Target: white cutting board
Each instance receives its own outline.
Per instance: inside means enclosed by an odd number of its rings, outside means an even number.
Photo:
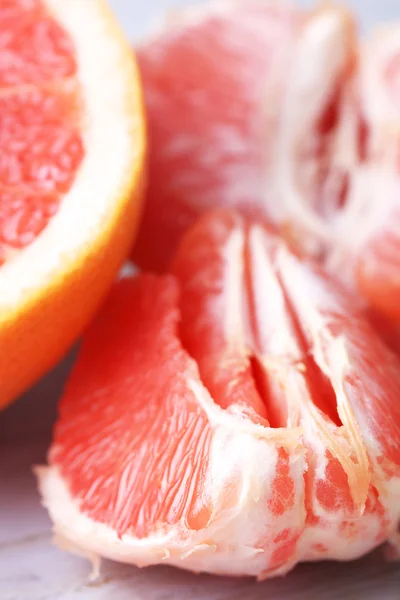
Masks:
[[[140,570],[107,562],[103,564],[100,581],[89,583],[90,566],[85,560],[62,553],[51,545],[51,527],[45,511],[41,508],[31,466],[44,461],[55,413],[55,408],[65,376],[72,359],[70,358],[15,404],[0,415],[0,600],[237,600],[400,600],[400,565],[386,563],[380,551],[361,561],[349,564],[319,564],[302,566],[283,579],[257,584],[250,580],[231,580],[206,576],[197,576],[165,567]],[[169,0],[135,0],[109,0],[130,37],[141,35],[169,4]],[[367,28],[377,19],[400,18],[400,0],[353,0],[350,4],[361,11],[363,25]],[[192,4],[181,0],[174,4]]]

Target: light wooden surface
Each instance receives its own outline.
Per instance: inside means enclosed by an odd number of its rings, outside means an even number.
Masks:
[[[71,357],[13,406],[0,415],[0,600],[264,600],[400,600],[400,566],[385,562],[381,550],[361,561],[349,564],[323,564],[302,566],[285,578],[259,584],[246,580],[237,581],[205,576],[197,576],[167,568],[138,569],[104,562],[100,581],[91,584],[88,579],[89,566],[84,560],[62,553],[51,545],[51,528],[45,511],[41,508],[31,466],[44,461],[56,408],[56,402],[71,361]],[[129,36],[139,36],[170,2],[166,0],[110,0]],[[361,10],[363,26],[367,29],[377,17],[386,20],[400,15],[400,2],[396,0],[354,0],[349,4]],[[181,0],[181,4],[193,2]]]

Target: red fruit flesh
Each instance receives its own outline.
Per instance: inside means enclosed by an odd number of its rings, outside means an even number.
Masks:
[[[84,340],[78,363],[69,382],[60,407],[60,419],[56,428],[51,460],[62,466],[63,474],[70,482],[73,495],[82,500],[81,508],[86,513],[116,529],[119,536],[134,529],[136,537],[145,537],[161,521],[173,526],[183,518],[191,529],[203,527],[209,518],[207,499],[202,495],[210,448],[210,427],[204,412],[198,404],[188,384],[188,380],[197,378],[196,367],[183,350],[176,335],[178,317],[178,285],[172,278],[158,279],[144,275],[139,279],[121,281],[112,292],[101,315]]]
[[[400,119],[398,85],[400,64],[398,59],[400,52],[399,36],[400,32],[398,25],[377,32],[366,42],[360,52],[359,68],[353,86],[353,119],[359,120],[357,128],[363,149],[354,158],[352,167],[349,171],[349,179],[345,205],[332,224],[335,239],[330,252],[334,258],[330,260],[331,267],[362,295],[374,311],[395,322],[400,321],[400,261],[398,257],[400,248],[400,152],[400,143],[398,123]]]
[[[76,75],[77,69],[73,44],[66,33],[52,17],[41,0],[2,0],[0,7],[0,88],[13,88],[29,84],[40,86],[53,83]]]
[[[258,222],[269,222],[300,252],[317,257],[375,310],[394,322],[400,319],[399,233],[399,160],[398,109],[399,32],[396,26],[378,33],[360,49],[352,17],[343,9],[330,6],[309,13],[271,4],[231,2],[188,11],[177,17],[169,26],[138,49],[149,122],[150,154],[149,159],[150,181],[142,226],[133,256],[141,266],[164,271],[183,233],[203,212],[215,207],[229,207]]]
[[[206,225],[203,219],[191,230],[192,234],[186,238],[173,264],[172,271],[178,278],[181,285],[181,309],[182,319],[179,330],[180,336],[184,346],[198,364],[202,379],[213,398],[223,409],[233,405],[240,405],[256,421],[267,423],[268,411],[263,401],[262,384],[257,376],[257,365],[245,342],[246,336],[250,329],[250,315],[247,304],[246,269],[243,258],[245,250],[245,232],[236,226],[240,221],[235,214],[228,214],[226,220],[210,219]]]
[[[258,225],[250,225],[233,212],[221,210],[205,216],[185,235],[172,266],[173,277],[143,276],[118,282],[99,316],[87,334],[60,407],[50,461],[79,509],[79,517],[89,518],[94,536],[82,538],[78,525],[68,523],[61,528],[63,535],[93,552],[142,564],[153,564],[162,560],[191,569],[230,574],[251,574],[263,577],[288,571],[297,561],[326,558],[349,559],[367,552],[392,534],[399,522],[400,412],[395,401],[400,384],[399,360],[381,343],[354,298],[319,270],[290,253],[283,242]],[[109,527],[98,531],[95,524]]]
[[[77,69],[74,49],[68,37],[39,0],[5,1],[0,5],[0,135],[2,141],[0,151],[0,265],[34,240],[59,209],[63,194],[69,190],[84,154],[83,142],[79,122],[79,101],[75,80]]]
[[[291,291],[292,302],[302,326],[302,330],[314,352],[315,359],[319,361],[321,368],[334,384],[336,379],[348,402],[358,427],[364,438],[364,442],[370,452],[387,458],[396,465],[400,466],[400,407],[396,399],[396,388],[399,375],[399,365],[397,357],[386,349],[382,341],[375,333],[359,305],[352,296],[336,292],[336,283],[319,272],[308,269],[299,262],[287,257],[285,261],[284,282],[287,289]],[[342,396],[337,388],[336,395],[339,400]],[[381,364],[384,356],[384,368]]]
[[[234,207],[247,216],[270,220],[299,244],[319,251],[324,228],[323,219],[340,201],[343,191],[330,185],[330,156],[336,152],[334,140],[340,124],[340,110],[343,82],[347,80],[354,64],[354,35],[351,17],[344,10],[331,7],[308,13],[275,4],[231,2],[223,5],[215,4],[185,13],[164,31],[138,49],[138,59],[143,81],[148,120],[150,145],[149,164],[149,186],[142,225],[133,258],[142,266],[162,271],[166,268],[183,232],[205,211],[217,207]],[[335,182],[343,178],[338,165],[333,165]]]
[[[376,229],[360,250],[360,255],[357,262],[357,276],[359,289],[362,295],[368,300],[370,305],[378,312],[395,322],[400,322],[400,217],[400,205],[388,214],[386,223],[382,224],[376,223]],[[400,192],[400,172],[399,175],[399,186],[397,192]],[[372,201],[378,201],[375,197]]]
[[[361,308],[357,311],[349,300],[330,281],[325,292],[323,275],[316,274],[282,249],[282,243],[270,237],[258,226],[247,227],[239,217],[222,212],[203,217],[184,238],[171,269],[181,283],[182,293],[180,334],[184,345],[196,360],[203,380],[220,405],[225,406],[240,397],[233,386],[242,384],[235,369],[255,383],[265,407],[262,413],[272,427],[282,427],[301,424],[305,427],[304,442],[310,453],[308,479],[315,486],[312,495],[325,510],[344,509],[351,512],[364,503],[369,492],[368,462],[359,431],[351,433],[353,417],[346,416],[345,426],[350,428],[355,455],[348,461],[343,450],[344,440],[340,439],[343,426],[336,402],[341,398],[336,376],[356,403],[358,398],[351,386],[369,376],[372,385],[379,373],[369,373],[368,346],[378,353],[384,348],[370,327],[366,323]],[[391,377],[398,362],[389,354],[386,381],[380,380],[385,395],[372,399],[373,406],[367,408],[372,422],[364,419],[364,431],[374,429],[372,424],[384,420],[383,413],[378,419],[375,411],[381,411],[384,398],[393,428],[385,432],[386,443],[377,429],[374,433],[381,451],[391,449],[391,460],[397,465],[396,436],[400,422],[400,412],[390,404],[393,393],[385,394],[392,388]],[[351,344],[360,336],[361,340],[373,338],[376,346],[367,341],[365,347],[352,347],[348,364],[340,365],[342,349],[339,342],[342,336]],[[336,348],[339,372],[336,364],[325,365],[325,357],[318,355],[324,342],[334,357]],[[326,450],[321,454],[314,444],[319,437]],[[363,407],[352,407],[360,422]],[[317,476],[321,471],[320,462],[326,462],[324,477]],[[249,367],[252,361],[257,363],[256,377]],[[329,331],[329,318],[334,322],[334,334]],[[336,311],[343,317],[335,322]],[[316,292],[326,294],[321,301]],[[361,330],[356,329],[359,320]]]

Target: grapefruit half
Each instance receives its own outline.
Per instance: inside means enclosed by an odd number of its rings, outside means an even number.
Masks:
[[[131,244],[139,216],[143,159],[145,140],[141,95],[136,66],[131,52],[105,3],[101,0],[17,0],[0,4],[0,134],[2,141],[0,152],[0,406],[11,400],[59,360],[90,319],[113,279]]]

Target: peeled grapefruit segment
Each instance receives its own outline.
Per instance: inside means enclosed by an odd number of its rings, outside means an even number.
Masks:
[[[184,231],[206,210],[216,207],[233,207],[247,217],[271,223],[296,248],[325,262],[325,268],[339,277],[377,313],[396,321],[400,321],[399,232],[400,219],[399,142],[400,51],[398,25],[382,28],[361,45],[351,13],[331,4],[309,12],[276,3],[242,2],[238,1],[208,4],[179,13],[137,49],[149,122],[150,153],[149,158],[150,181],[143,221],[133,255],[137,263],[148,268],[164,271]]]
[[[168,21],[165,28],[137,49],[149,124],[149,185],[143,221],[134,253],[135,258],[142,266],[161,270],[165,268],[184,230],[205,210],[219,206],[235,207],[248,216],[266,218],[312,252],[319,253],[329,235],[325,222],[326,217],[340,203],[346,178],[338,154],[343,132],[341,109],[343,90],[354,67],[355,43],[352,18],[344,9],[331,6],[308,13],[277,3],[239,2],[208,3],[202,7],[190,9]]]
[[[12,399],[54,364],[65,352],[87,323],[110,285],[130,246],[138,218],[144,145],[143,115],[136,66],[127,44],[102,0],[6,0],[0,7],[0,256],[0,406]]]
[[[328,263],[331,270],[342,273],[349,285],[358,290],[374,310],[392,321],[400,321],[400,263],[399,259],[400,239],[399,233],[400,211],[399,111],[400,49],[399,37],[400,29],[397,25],[376,30],[371,38],[361,47],[358,75],[353,87],[353,95],[357,98],[352,110],[358,123],[357,128],[362,141],[361,150],[350,169],[346,202],[333,221],[336,241],[329,254]]]
[[[400,154],[399,107],[400,91],[399,87],[400,73],[400,45],[399,41],[400,27],[395,26],[377,31],[364,50],[361,73],[362,106],[368,134],[368,143],[366,149],[366,160],[355,174],[355,196],[352,200],[362,217],[356,225],[365,229],[363,236],[355,236],[355,243],[359,243],[356,259],[356,274],[360,290],[374,308],[395,321],[400,322],[400,261],[398,256],[400,249]],[[350,226],[355,223],[356,215],[351,219],[353,206],[350,205]],[[360,191],[357,197],[357,184],[360,180]]]
[[[41,488],[60,537],[91,552],[142,565],[166,562],[195,570],[258,575],[267,566],[263,548],[266,539],[277,537],[289,528],[290,534],[298,536],[300,523],[295,495],[301,494],[303,462],[299,432],[271,431],[244,418],[237,418],[214,403],[199,377],[196,364],[182,347],[177,334],[179,315],[177,282],[172,278],[158,278],[143,275],[138,279],[121,281],[114,289],[106,305],[89,331],[82,348],[81,355],[60,406],[60,417],[49,459],[52,466],[41,472]],[[93,533],[84,543],[81,537],[86,522]],[[267,467],[261,471],[253,459],[256,455]],[[274,523],[273,514],[285,516]],[[281,499],[286,490],[290,497]]]
[[[356,516],[364,511],[365,503],[371,491],[370,463],[361,433],[373,430],[381,449],[373,453],[391,454],[391,460],[399,465],[397,438],[399,434],[400,413],[395,402],[392,381],[397,379],[398,361],[387,351],[386,396],[378,393],[372,399],[359,393],[360,380],[370,379],[368,386],[373,391],[375,381],[381,381],[381,372],[368,355],[378,358],[382,344],[365,318],[361,305],[337,288],[337,284],[287,252],[281,242],[268,236],[259,225],[248,227],[238,216],[223,212],[202,217],[184,238],[172,269],[182,286],[180,334],[185,346],[198,363],[204,381],[210,390],[225,368],[229,369],[224,404],[232,398],[231,389],[238,379],[227,356],[245,356],[247,360],[258,365],[255,379],[264,402],[263,415],[273,427],[303,426],[303,441],[309,453],[307,481],[314,489],[308,500],[315,516],[333,509]],[[359,431],[357,422],[363,422],[364,428]],[[368,409],[362,402],[372,403]],[[232,344],[232,332],[237,334]],[[357,403],[349,409],[350,402]]]
[[[172,276],[143,275],[119,281],[87,334],[64,395],[47,467],[39,469],[40,488],[59,542],[90,557],[102,556],[143,566],[162,562],[192,570],[263,578],[287,571],[300,561],[330,558],[344,560],[359,557],[395,533],[400,517],[400,414],[395,402],[400,383],[399,361],[379,340],[353,298],[311,265],[306,265],[261,226],[250,226],[235,214],[223,211],[203,217],[186,235],[172,265]]]

